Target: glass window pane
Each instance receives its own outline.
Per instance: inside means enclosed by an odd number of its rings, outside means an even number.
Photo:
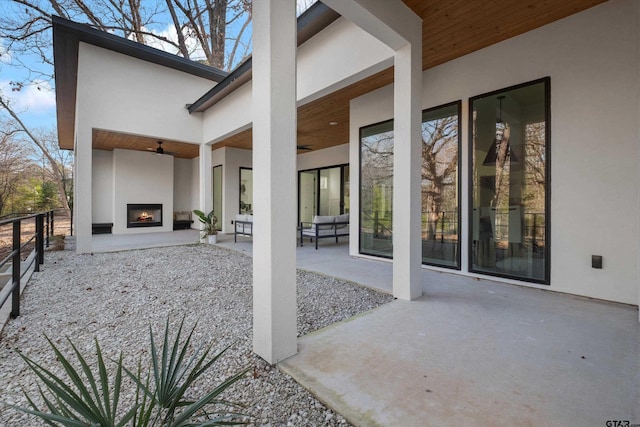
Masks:
[[[246,168],[240,168],[240,185],[239,192],[240,196],[239,211],[240,214],[253,214],[253,188],[252,169]]]
[[[389,121],[361,129],[361,158],[360,225],[360,253],[388,257],[392,257],[393,253],[392,242],[392,207],[393,185],[393,121]]]
[[[456,103],[423,112],[422,123],[422,165],[421,169],[422,179],[421,185],[422,191],[422,257],[423,263],[441,266],[459,268],[458,178],[459,126],[459,113],[460,103]]]
[[[343,169],[344,178],[343,189],[343,195],[344,193],[343,202],[343,213],[350,213],[350,166],[344,166]]]
[[[546,227],[548,191],[547,163],[548,129],[547,116],[549,101],[547,94],[548,79],[471,99],[473,160],[472,169],[471,267],[473,271],[539,282],[547,284],[548,272],[547,241],[548,231]]]
[[[215,166],[213,169],[213,175],[212,173],[213,183],[212,187],[213,189],[213,209],[215,214],[218,218],[218,230],[223,222],[222,211],[222,188],[223,190],[222,181],[222,166]]]
[[[317,186],[316,182],[318,173],[316,169],[311,171],[304,171],[299,173],[299,216],[301,222],[312,222],[313,218],[317,213],[317,194],[316,190]]]
[[[320,169],[320,215],[326,215],[333,216],[340,215],[341,193],[341,167],[334,167],[336,168]]]

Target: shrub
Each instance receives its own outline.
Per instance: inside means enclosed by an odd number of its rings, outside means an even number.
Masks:
[[[44,404],[43,408],[37,405],[33,396],[25,395],[31,408],[25,408],[9,405],[14,408],[34,415],[44,420],[47,424],[55,426],[92,426],[111,427],[129,425],[137,427],[148,426],[206,426],[246,424],[247,416],[235,410],[243,407],[222,398],[222,394],[233,384],[242,378],[251,368],[246,368],[231,376],[197,399],[188,399],[188,390],[230,347],[226,348],[209,358],[214,344],[197,346],[191,355],[189,350],[195,329],[195,325],[181,344],[184,318],[180,324],[173,340],[169,339],[169,320],[167,318],[162,346],[159,350],[150,327],[150,359],[145,370],[141,359],[136,370],[132,371],[124,366],[122,354],[115,361],[115,377],[111,382],[103,352],[95,339],[96,364],[93,368],[73,342],[67,338],[72,350],[72,356],[65,356],[50,339],[45,337],[67,376],[60,376],[18,351],[20,356],[39,379],[39,395]],[[134,402],[125,402],[126,408],[120,410],[121,396],[135,396]],[[127,393],[126,385],[135,388],[134,393]],[[122,381],[127,375],[132,381]],[[74,357],[76,366],[71,363]]]

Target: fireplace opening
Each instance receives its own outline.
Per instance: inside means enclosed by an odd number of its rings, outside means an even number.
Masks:
[[[162,204],[127,204],[127,228],[146,227],[161,227],[163,215],[162,208]]]

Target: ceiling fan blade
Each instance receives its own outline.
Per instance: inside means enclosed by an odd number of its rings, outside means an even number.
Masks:
[[[305,145],[297,145],[297,150],[310,151],[314,150],[313,149],[309,147],[311,146]]]

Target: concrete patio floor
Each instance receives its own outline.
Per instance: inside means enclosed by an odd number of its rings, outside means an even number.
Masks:
[[[278,365],[325,403],[359,426],[431,426],[454,425],[477,426],[562,426],[573,425],[604,426],[608,420],[626,420],[640,425],[640,330],[637,307],[599,301],[423,269],[422,278],[424,297],[414,302],[396,301],[298,339],[299,353]],[[391,291],[391,266],[389,262],[350,258],[346,241],[339,244],[325,242],[317,252],[312,246],[298,247],[297,261],[300,268],[346,279],[387,292]],[[251,253],[251,239],[244,238],[233,244],[233,236],[220,235],[220,246]],[[130,244],[124,238],[121,248],[126,250]],[[117,244],[101,245],[116,248]]]

